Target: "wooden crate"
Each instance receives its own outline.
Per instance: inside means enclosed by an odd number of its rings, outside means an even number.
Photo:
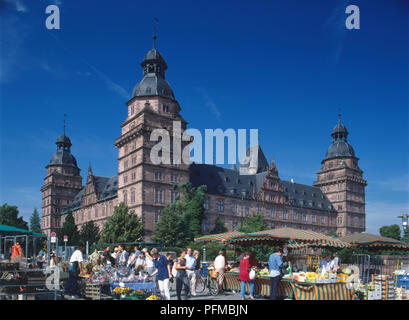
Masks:
[[[102,287],[102,285],[98,283],[94,283],[86,282],[84,288],[84,296],[85,298],[94,299],[101,299]]]

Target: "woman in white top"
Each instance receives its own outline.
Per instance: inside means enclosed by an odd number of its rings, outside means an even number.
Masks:
[[[225,268],[226,264],[225,252],[222,250],[220,250],[219,253],[214,262],[215,271],[218,273],[218,278],[219,290],[220,292],[223,284]]]

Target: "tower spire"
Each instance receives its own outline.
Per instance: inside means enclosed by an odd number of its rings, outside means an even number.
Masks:
[[[63,127],[63,133],[65,137],[66,129],[66,116],[68,115],[64,114]]]
[[[155,17],[154,19],[153,32],[153,49],[156,49],[156,44],[157,34],[156,36],[157,30],[157,22],[159,22],[158,18]]]

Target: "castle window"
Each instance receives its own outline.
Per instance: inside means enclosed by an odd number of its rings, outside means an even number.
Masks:
[[[101,210],[102,212],[102,217],[106,216],[105,215],[105,205],[103,205]]]
[[[98,207],[96,207],[95,210],[95,218],[98,218]]]
[[[338,201],[342,200],[342,195],[340,194],[337,195],[337,199]]]
[[[234,203],[232,206],[232,211],[233,215],[236,215],[237,211],[237,204]]]
[[[296,212],[294,212],[293,215],[293,220],[296,221],[297,221],[298,217]]]
[[[136,178],[136,173],[134,172],[132,172],[131,177],[132,180],[135,180]]]
[[[276,209],[272,208],[270,210],[270,217],[273,218],[274,218],[275,210]]]
[[[245,215],[248,216],[250,215],[250,208],[247,204],[245,207]]]
[[[114,203],[110,202],[110,215],[112,215],[114,210],[113,208],[113,204]]]
[[[91,220],[91,210],[88,210],[88,220]]]
[[[162,172],[156,171],[155,174],[155,180],[160,181],[163,179]]]
[[[224,204],[223,200],[218,200],[217,202],[218,210],[219,212],[223,212],[224,210]]]
[[[127,192],[125,189],[123,192],[123,200],[125,201],[123,201],[126,206],[127,204]]]
[[[178,192],[172,191],[171,192],[171,203],[175,203],[176,201],[177,196],[179,195]]]
[[[338,190],[342,190],[342,184],[338,184]]]
[[[128,180],[128,176],[126,175],[124,175],[123,180],[125,184],[126,184]]]
[[[177,183],[178,181],[178,175],[176,174],[171,174],[171,183]]]
[[[155,212],[154,219],[154,221],[156,224],[159,220],[161,212],[161,210],[159,210]]]
[[[210,203],[209,199],[205,199],[204,204],[203,205],[205,210],[208,210],[209,208]]]
[[[135,203],[135,189],[133,188],[131,188],[131,202],[132,204]]]
[[[316,217],[313,213],[311,216],[312,220],[312,223],[316,223]]]
[[[287,220],[288,218],[288,214],[286,209],[283,209],[283,220]]]
[[[132,157],[132,165],[135,165],[136,163],[136,156]]]
[[[136,148],[136,141],[133,141],[132,144],[132,150],[135,150]]]
[[[302,220],[303,222],[307,222],[307,216],[304,212],[302,215]]]
[[[259,206],[257,208],[257,213],[262,213],[262,208],[263,207]]]
[[[128,167],[128,160],[125,160],[124,163],[124,169],[127,169]]]
[[[154,195],[155,195],[154,200],[155,198],[155,203],[163,203],[163,190],[160,190],[155,188]]]
[[[321,224],[325,224],[325,217],[323,216],[321,216]]]

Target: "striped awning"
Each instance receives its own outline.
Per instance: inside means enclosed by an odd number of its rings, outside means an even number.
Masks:
[[[234,237],[246,234],[241,232],[235,231],[231,232],[229,232],[218,234],[211,234],[207,235],[197,238],[194,239],[195,242],[217,242],[219,243],[226,244],[228,240],[229,240],[233,237]]]
[[[287,247],[291,249],[305,249],[311,247],[307,244],[300,243],[293,241],[289,241]]]
[[[313,231],[290,228],[286,227],[287,228],[274,229],[236,236],[227,241],[227,243],[244,245],[255,244],[268,244],[286,241],[292,241],[299,244],[320,247],[333,247],[338,248],[351,247],[351,244]]]
[[[353,234],[339,238],[343,241],[349,242],[358,247],[386,248],[409,249],[409,245],[401,241],[394,239],[380,236],[363,232],[364,233],[359,233]]]

